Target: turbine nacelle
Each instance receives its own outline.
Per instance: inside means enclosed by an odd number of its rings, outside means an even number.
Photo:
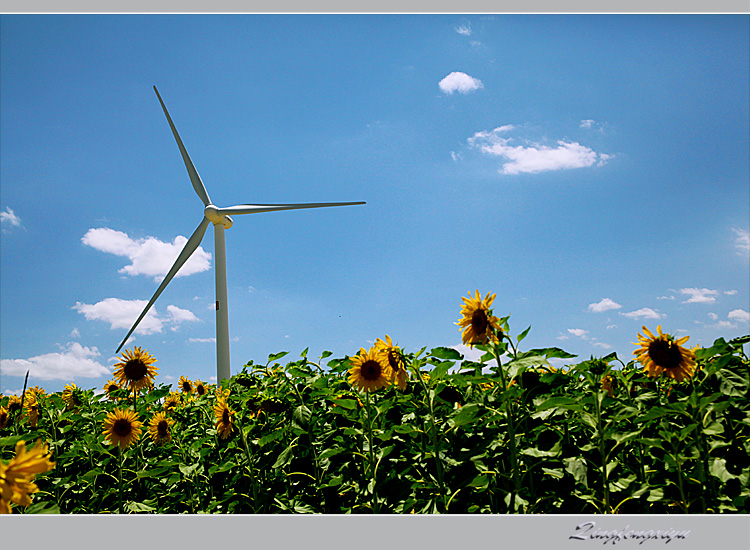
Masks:
[[[223,225],[225,229],[229,229],[233,223],[232,219],[227,215],[222,213],[220,209],[212,204],[208,204],[204,209],[204,215],[209,221],[215,225],[219,224]]]

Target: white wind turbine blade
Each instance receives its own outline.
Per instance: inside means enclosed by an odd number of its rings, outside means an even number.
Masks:
[[[117,349],[115,353],[118,353],[143,318],[168,284],[197,248],[198,248],[210,221],[204,216],[202,221],[188,240],[173,265],[140,315]]]
[[[232,206],[218,209],[217,212],[221,214],[231,215],[248,214],[277,211],[314,208],[355,205],[365,204],[364,200],[357,202],[316,203],[282,204],[245,204]]]
[[[208,206],[211,202],[204,185],[193,164],[186,150],[166,107],[155,86],[154,89],[168,121],[181,153],[194,189],[204,204],[204,206]]]

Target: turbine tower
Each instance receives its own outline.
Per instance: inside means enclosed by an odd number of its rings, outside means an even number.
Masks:
[[[233,223],[229,215],[249,214],[275,211],[365,204],[365,201],[353,202],[285,204],[243,204],[221,208],[212,204],[205,187],[193,164],[158,91],[154,85],[155,91],[172,131],[187,169],[193,188],[204,205],[203,218],[150,300],[117,349],[117,354],[162,292],[200,244],[209,223],[214,224],[215,251],[216,321],[217,366],[217,382],[230,378],[230,366],[225,245],[225,229],[229,229]]]

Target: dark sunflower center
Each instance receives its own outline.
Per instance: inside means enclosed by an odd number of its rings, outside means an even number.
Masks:
[[[483,309],[478,309],[473,312],[471,321],[471,325],[475,333],[479,334],[483,334],[486,332],[488,325],[488,319],[486,313]]]
[[[110,385],[108,388],[108,393],[111,393],[119,389],[118,386],[114,385]]]
[[[663,339],[658,339],[650,343],[648,350],[649,357],[659,366],[666,369],[672,369],[678,367],[683,359],[678,346],[673,343]]]
[[[230,421],[229,411],[225,408],[222,413],[222,422],[224,425],[228,425]]]
[[[365,380],[372,381],[376,380],[381,377],[382,369],[380,363],[374,360],[367,360],[362,364],[361,369],[361,375]]]
[[[132,425],[130,421],[126,419],[119,419],[114,422],[112,430],[117,436],[122,438],[126,437],[130,435],[132,431]]]
[[[157,428],[158,436],[162,438],[166,437],[168,434],[168,424],[166,420],[162,420],[158,423]]]
[[[205,387],[201,385],[199,385],[196,387],[196,391],[199,396],[201,396],[205,394]]]
[[[144,378],[147,374],[147,367],[145,363],[140,359],[131,359],[125,364],[124,371],[125,376],[129,380],[135,381],[139,381]]]
[[[182,384],[182,387],[183,391],[188,392],[192,391],[190,390],[192,389],[190,384],[186,382]]]
[[[400,367],[398,355],[394,350],[390,350],[388,353],[388,358],[389,364],[394,371],[399,370]]]

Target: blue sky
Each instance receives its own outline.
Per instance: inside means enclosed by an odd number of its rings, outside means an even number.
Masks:
[[[100,389],[111,373],[117,346],[202,217],[202,210],[152,86],[157,86],[214,204],[367,201],[361,206],[237,216],[226,234],[232,373],[250,359],[264,363],[271,352],[288,351],[290,361],[308,346],[312,360],[328,349],[340,358],[389,335],[408,352],[442,345],[463,348],[457,325],[463,295],[496,292],[495,315],[509,315],[513,335],[532,325],[522,348],[558,346],[585,359],[614,352],[629,361],[641,326],[691,337],[689,345],[750,333],[749,16],[743,15],[3,15],[0,19],[0,209],[2,220],[0,256],[0,394],[20,391],[27,368],[30,383],[55,392],[71,381],[82,387]],[[212,382],[216,374],[215,351],[213,232],[209,229],[196,256],[169,285],[127,347],[142,346],[158,359],[159,382],[174,384],[181,375]]]

